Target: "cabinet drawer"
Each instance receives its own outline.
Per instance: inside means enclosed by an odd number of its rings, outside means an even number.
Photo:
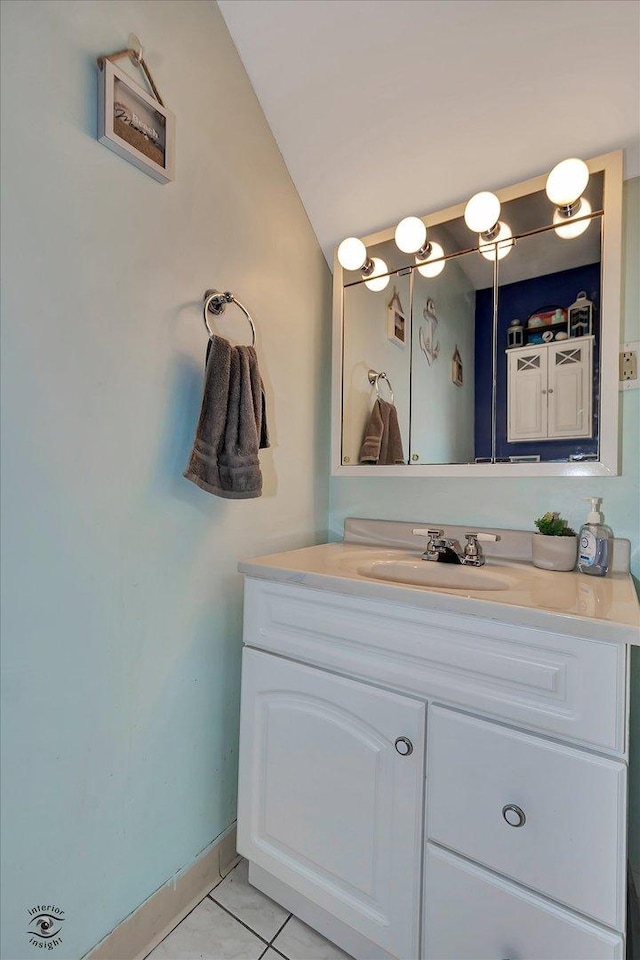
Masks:
[[[427,761],[427,837],[526,885],[622,931],[624,920],[624,876],[625,852],[626,768],[623,763],[591,754],[436,706],[429,709]],[[510,825],[507,819],[520,823],[518,811],[503,809],[510,805],[521,809],[526,820],[520,825]]]
[[[626,653],[624,645],[557,634],[487,619],[415,608],[406,604],[336,594],[304,586],[245,579],[244,644],[415,695],[462,707],[534,730],[594,746],[619,755],[625,753]]]
[[[619,960],[625,955],[622,936],[604,929],[439,848],[427,845],[425,889],[426,893],[425,924],[425,960],[497,960],[501,958],[517,958],[521,960]]]

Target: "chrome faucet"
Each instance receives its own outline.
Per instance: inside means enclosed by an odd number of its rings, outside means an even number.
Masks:
[[[485,556],[479,541],[482,540],[495,542],[499,539],[498,535],[475,532],[470,532],[465,535],[466,543],[463,551],[458,540],[443,537],[443,530],[433,529],[413,528],[413,534],[428,537],[426,548],[422,556],[422,560],[474,566],[482,566],[485,562]]]

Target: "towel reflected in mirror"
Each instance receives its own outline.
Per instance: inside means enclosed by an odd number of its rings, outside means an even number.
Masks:
[[[395,405],[378,397],[375,402],[365,429],[358,461],[362,464],[369,464],[388,465],[405,463],[397,412]]]

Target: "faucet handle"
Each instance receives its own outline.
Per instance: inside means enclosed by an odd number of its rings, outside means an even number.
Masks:
[[[470,561],[479,563],[483,561],[484,557],[482,549],[478,542],[478,533],[472,532],[465,534],[466,542],[464,550],[464,559]]]
[[[439,529],[413,528],[411,532],[415,535],[428,537],[426,547],[422,557],[423,560],[434,560],[438,559],[438,546],[443,542],[440,539],[444,531]]]
[[[443,534],[443,530],[436,529],[418,528],[413,528],[412,531],[413,535],[426,536],[432,539],[436,539],[440,538]]]
[[[464,551],[463,563],[467,563],[476,566],[481,566],[485,563],[484,553],[478,541],[489,541],[494,542],[500,539],[498,535],[475,532],[468,532],[465,536],[467,540]]]

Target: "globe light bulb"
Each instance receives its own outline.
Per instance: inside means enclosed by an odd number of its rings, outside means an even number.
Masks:
[[[579,220],[578,222],[573,222],[577,219],[591,214],[592,210],[590,203],[584,198],[582,198],[577,213],[571,218],[563,217],[561,213],[557,211],[554,213],[553,222],[555,226],[555,232],[561,239],[573,239],[584,233],[588,228],[591,222],[590,219]]]
[[[497,224],[500,215],[501,205],[496,195],[487,191],[483,191],[476,194],[469,200],[465,208],[464,217],[466,224],[472,232],[480,234],[489,231]]]
[[[364,243],[359,239],[355,237],[349,237],[342,241],[338,247],[337,254],[338,260],[340,264],[344,269],[352,271],[361,269],[365,264],[367,260],[367,251]]]
[[[587,165],[581,159],[571,158],[558,163],[551,171],[546,182],[546,192],[550,201],[557,206],[564,207],[569,206],[579,199],[586,188],[589,178],[589,171]]]
[[[369,277],[365,282],[365,286],[369,289],[375,292],[383,290],[388,284],[390,279],[388,275],[384,276],[379,276],[382,274],[387,274],[388,268],[386,263],[381,258],[373,258],[374,267],[372,272]]]
[[[432,241],[431,244],[431,251],[425,260],[419,260],[416,256],[416,261],[418,272],[423,276],[429,278],[433,278],[439,275],[443,271],[446,264],[446,260],[440,258],[444,257],[444,251],[441,245]],[[436,263],[429,262],[436,259]]]
[[[421,249],[425,243],[427,235],[427,230],[425,225],[422,220],[414,216],[410,216],[401,220],[398,224],[395,231],[395,241],[397,246],[402,252],[409,253],[414,253]]]
[[[500,260],[509,254],[515,243],[511,229],[503,220],[498,223],[499,230],[494,240],[490,243],[481,243],[479,246],[479,251],[484,258],[490,261]]]

